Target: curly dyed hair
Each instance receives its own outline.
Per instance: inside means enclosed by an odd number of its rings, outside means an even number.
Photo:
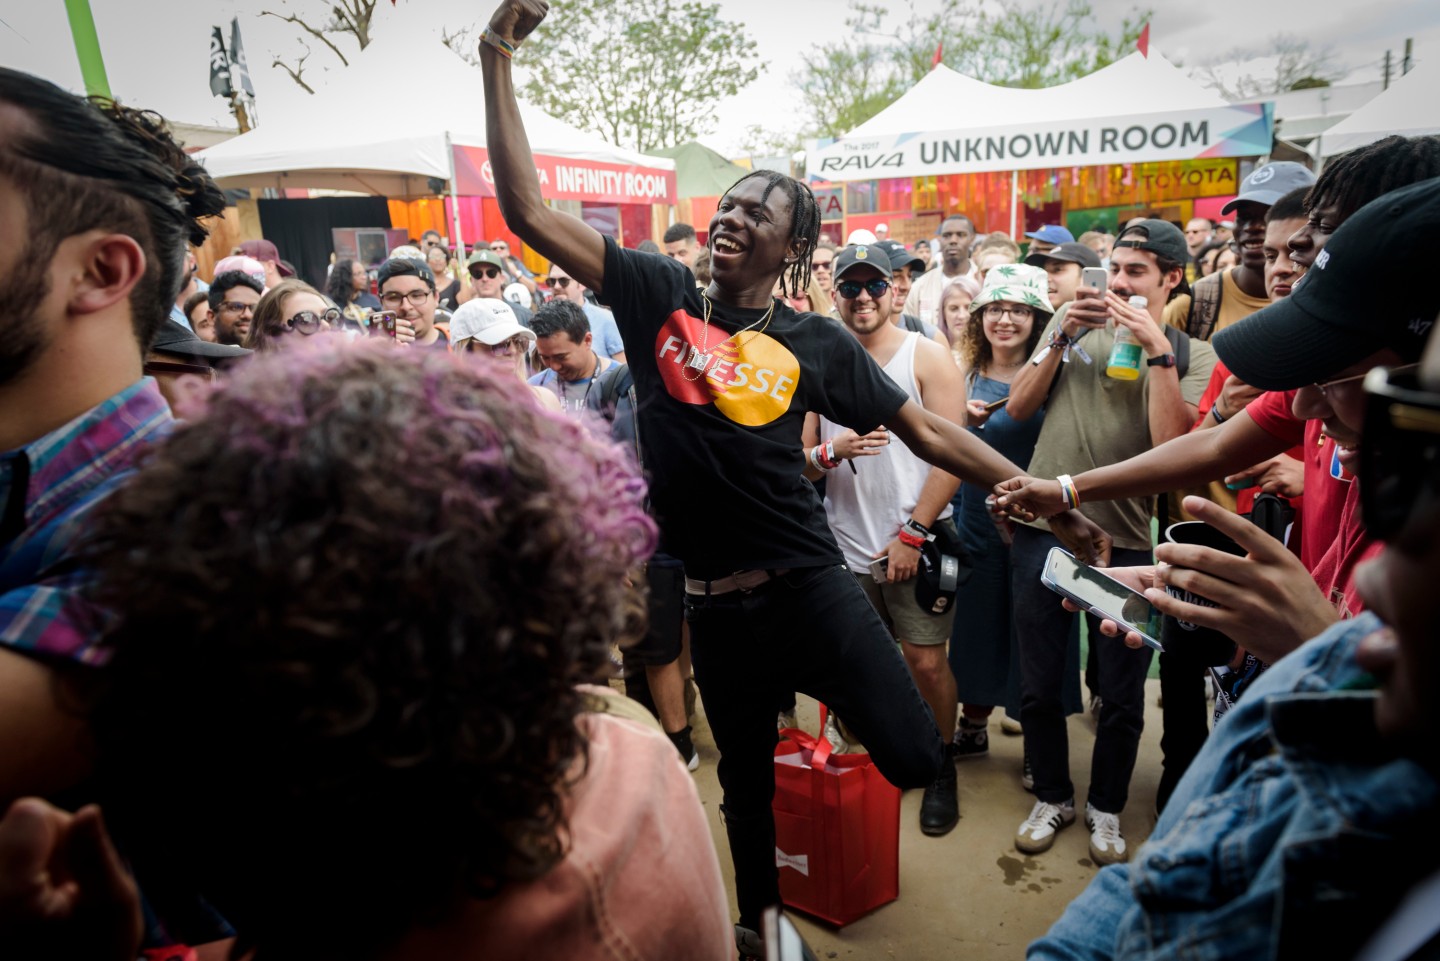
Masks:
[[[575,684],[601,676],[612,643],[639,631],[644,608],[626,586],[625,574],[653,549],[655,530],[642,508],[643,484],[619,448],[594,440],[581,424],[542,411],[515,378],[437,351],[398,351],[386,343],[320,338],[260,358],[212,397],[207,418],[181,426],[109,503],[96,531],[94,600],[119,613],[106,634],[113,656],[99,690],[86,692],[98,745],[101,796],[109,821],[142,871],[194,881],[263,959],[370,956],[413,926],[441,917],[465,895],[485,897],[548,872],[565,851],[564,797],[586,759]],[[178,790],[158,791],[136,772],[163,770]]]

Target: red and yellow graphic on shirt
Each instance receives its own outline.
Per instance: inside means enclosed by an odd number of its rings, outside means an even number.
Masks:
[[[670,395],[680,402],[699,405],[713,403],[719,411],[736,424],[754,427],[771,423],[790,409],[801,370],[795,356],[780,342],[758,330],[746,330],[722,340],[725,332],[712,324],[705,332],[703,321],[679,309],[663,323],[656,340],[656,357],[659,371]],[[704,363],[703,369],[691,363]]]

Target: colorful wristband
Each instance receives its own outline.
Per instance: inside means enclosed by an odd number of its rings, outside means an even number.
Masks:
[[[517,47],[493,32],[487,25],[480,36],[481,42],[490,46],[507,59],[512,59]]]
[[[897,533],[897,539],[903,544],[917,550],[922,550],[927,538],[916,535],[904,528]]]
[[[1063,474],[1055,478],[1061,487],[1062,495],[1068,510],[1073,510],[1079,507],[1080,501],[1077,487],[1071,475]]]
[[[836,466],[832,464],[828,465],[823,459],[824,445],[817,445],[809,450],[809,462],[815,469],[824,472],[828,472]]]

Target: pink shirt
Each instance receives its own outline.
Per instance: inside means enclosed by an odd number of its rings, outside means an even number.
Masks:
[[[570,794],[568,855],[541,879],[511,888],[492,901],[467,901],[455,918],[435,928],[415,930],[389,957],[503,960],[565,957],[568,961],[732,961],[735,951],[728,902],[708,823],[693,781],[670,742],[657,730],[611,714],[585,713],[577,721],[589,739],[589,766]]]

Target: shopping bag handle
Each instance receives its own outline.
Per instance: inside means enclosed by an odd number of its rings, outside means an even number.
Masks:
[[[822,736],[816,736],[797,728],[787,728],[780,731],[781,736],[795,742],[798,746],[811,750],[812,754],[810,765],[814,770],[823,770],[834,749],[828,740]],[[823,703],[819,703],[820,733],[823,734],[828,716],[828,707]]]

